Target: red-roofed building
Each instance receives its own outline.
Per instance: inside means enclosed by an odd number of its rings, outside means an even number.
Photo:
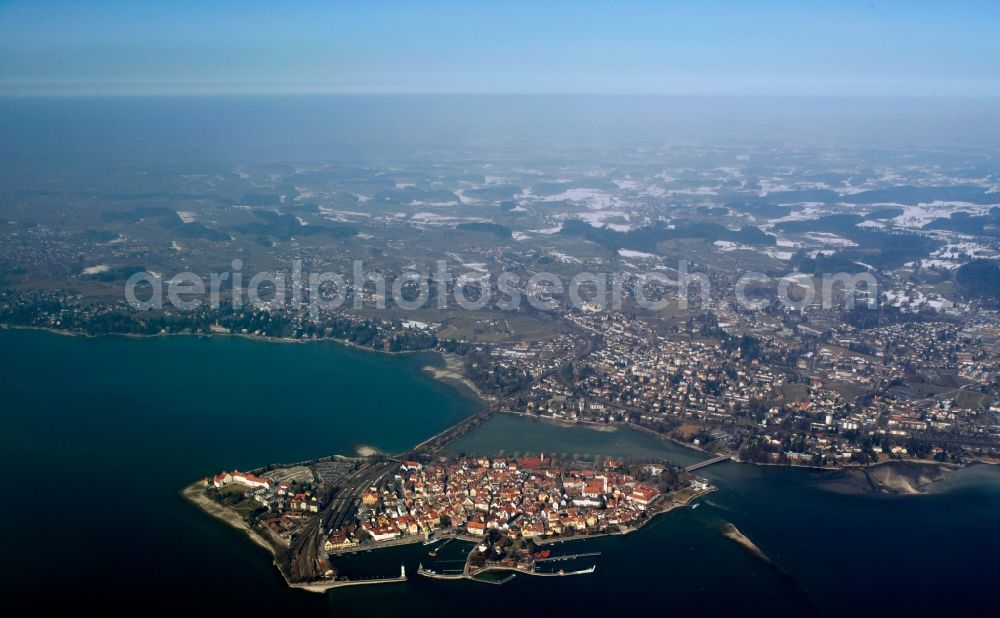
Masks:
[[[466,523],[466,528],[469,533],[478,536],[482,536],[485,534],[485,530],[486,526],[483,522],[475,521],[470,521]]]
[[[630,502],[634,503],[644,509],[655,499],[659,492],[654,488],[641,484],[637,484],[631,493],[625,498]]]

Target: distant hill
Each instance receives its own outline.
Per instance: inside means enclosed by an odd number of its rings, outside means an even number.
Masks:
[[[924,226],[923,229],[934,230],[945,230],[974,235],[1000,236],[1000,208],[993,208],[988,215],[975,216],[965,212],[957,212],[946,218],[938,218]]]
[[[1000,265],[996,261],[979,259],[960,266],[955,273],[955,281],[963,295],[970,298],[981,298],[996,301],[1000,298]]]
[[[903,214],[904,212],[903,208],[893,207],[888,207],[871,211],[866,216],[866,220],[888,219],[897,217]]]
[[[139,207],[134,209],[119,211],[109,211],[102,213],[101,220],[110,223],[135,224],[143,220],[147,220],[155,223],[163,229],[170,230],[172,234],[185,238],[200,238],[212,241],[227,241],[231,239],[229,234],[206,226],[198,222],[184,223],[175,210],[164,207]]]
[[[648,226],[625,232],[619,232],[609,228],[597,228],[584,221],[570,219],[565,221],[560,234],[569,236],[581,237],[601,245],[611,250],[626,249],[650,252],[655,251],[658,243],[665,240],[693,238],[730,241],[742,244],[771,246],[776,244],[776,238],[753,226],[746,226],[738,230],[732,230],[724,226],[714,223],[679,221],[672,225],[657,222]]]
[[[355,236],[358,230],[352,226],[344,224],[312,225],[302,225],[295,215],[278,213],[266,210],[257,210],[252,214],[266,221],[266,223],[252,223],[238,227],[234,230],[245,235],[264,237],[271,237],[287,241],[293,236],[312,236],[321,235],[333,238],[345,238]]]
[[[471,199],[491,201],[499,201],[508,200],[522,192],[522,188],[517,185],[496,185],[487,187],[474,189],[466,189],[462,194]]]
[[[812,220],[792,221],[782,222],[775,226],[778,231],[790,233],[831,233],[850,238],[859,235],[862,231],[856,226],[865,220],[862,216],[851,214],[832,214]]]
[[[456,226],[457,230],[465,231],[490,233],[502,239],[508,239],[512,238],[512,230],[506,226],[501,224],[481,222],[474,222],[472,223],[462,223]]]

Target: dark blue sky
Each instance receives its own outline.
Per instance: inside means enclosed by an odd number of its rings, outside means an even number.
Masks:
[[[0,94],[438,93],[617,93],[863,96],[1000,96],[1000,2],[843,1],[679,2],[432,2],[318,2],[237,0],[229,2],[29,2],[0,0]]]

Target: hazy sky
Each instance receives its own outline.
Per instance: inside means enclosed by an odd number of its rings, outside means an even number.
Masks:
[[[891,96],[1000,96],[1000,2],[839,1],[679,2],[489,2],[322,2],[273,1],[61,2],[0,0],[0,94],[356,93],[654,93],[673,94]]]

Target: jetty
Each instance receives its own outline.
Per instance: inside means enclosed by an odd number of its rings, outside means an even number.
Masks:
[[[580,553],[546,557],[546,558],[534,558],[535,563],[545,562],[564,561],[587,557],[597,557],[601,555],[601,552],[589,552],[585,553]]]
[[[440,572],[425,568],[422,563],[420,563],[417,571],[418,575],[434,579],[453,580],[463,579],[468,578],[463,569],[461,569],[451,572],[444,571]]]
[[[391,576],[356,579],[345,578],[325,581],[287,583],[290,587],[307,591],[312,592],[322,593],[335,588],[351,586],[381,584],[406,582],[407,578],[405,571],[405,566],[401,564],[400,575],[395,577]]]
[[[516,577],[516,573],[510,573],[508,576],[498,580],[483,579],[481,578],[472,577],[475,581],[496,585],[501,585],[507,583]]]
[[[561,570],[556,572],[550,573],[534,571],[527,573],[533,576],[550,577],[555,577],[579,575],[590,574],[594,573],[596,570],[596,565],[592,565],[591,567],[584,569],[573,571],[565,571]]]

